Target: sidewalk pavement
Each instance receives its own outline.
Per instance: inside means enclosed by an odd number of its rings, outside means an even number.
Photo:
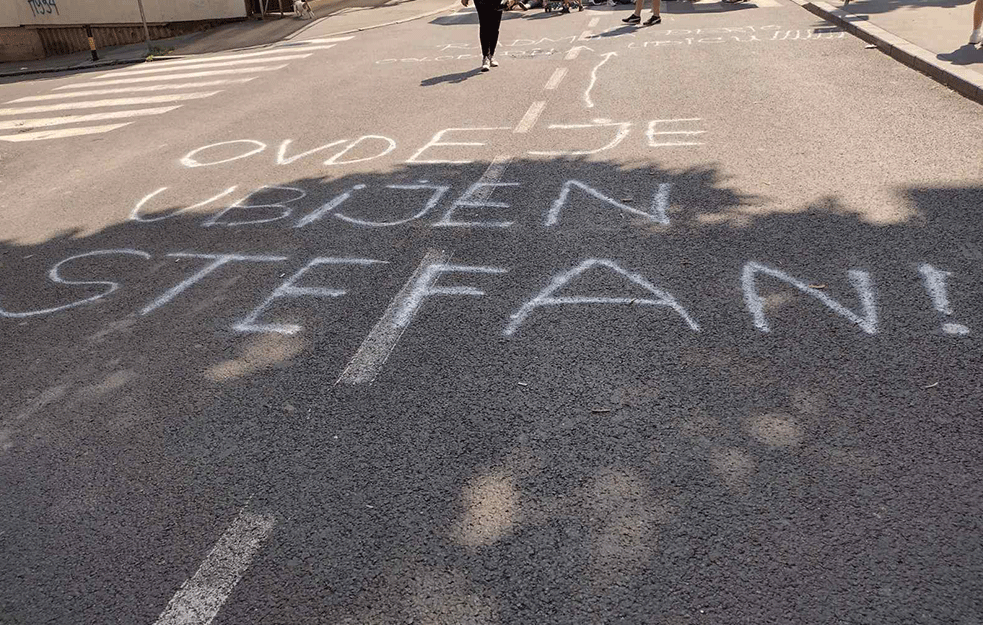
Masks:
[[[304,20],[288,14],[280,19],[277,0],[270,0],[270,11],[278,9],[263,20],[251,19],[224,25],[206,31],[151,42],[156,58],[169,58],[261,46],[296,37],[309,30],[316,30],[320,36],[348,33],[426,17],[452,9],[458,3],[447,0],[308,0],[316,16],[316,20]],[[90,69],[121,64],[145,62],[149,54],[146,43],[98,49],[99,61],[92,61],[88,51],[33,61],[0,63],[0,78],[44,73]],[[284,0],[285,6],[293,0]]]
[[[825,19],[840,25],[859,37],[869,42],[899,61],[927,74],[943,84],[983,104],[983,48],[968,43],[972,26],[973,0],[855,0],[845,4],[832,0],[791,0]]]

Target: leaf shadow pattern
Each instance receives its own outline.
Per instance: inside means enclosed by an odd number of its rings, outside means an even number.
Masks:
[[[92,233],[56,232],[38,244],[0,243],[4,274],[0,308],[24,312],[102,293],[111,279],[120,288],[88,303],[44,316],[0,319],[9,372],[0,386],[5,565],[0,571],[2,616],[12,622],[91,621],[109,608],[151,623],[186,576],[244,501],[278,514],[278,527],[214,622],[269,622],[420,622],[451,623],[688,622],[711,613],[728,622],[822,622],[856,608],[880,622],[913,620],[918,613],[956,619],[979,612],[982,582],[975,572],[980,552],[980,364],[976,337],[945,337],[915,267],[926,261],[952,272],[954,316],[974,330],[983,326],[977,188],[899,188],[898,198],[914,207],[909,218],[879,225],[833,194],[798,202],[741,193],[716,166],[683,169],[572,159],[519,159],[509,167],[497,206],[458,207],[457,219],[515,221],[511,227],[434,227],[489,164],[401,166],[384,173],[299,178],[285,185],[309,192],[288,217],[261,224],[207,227],[222,203],[185,211],[202,188],[187,189],[181,203],[164,195],[141,214],[153,224],[125,220],[132,206],[119,207],[120,221]],[[479,287],[485,296],[428,298],[371,385],[335,384],[347,362],[429,249],[445,250],[453,264],[507,268],[497,275],[448,274],[442,285]],[[585,258],[608,259],[669,293],[700,322],[696,333],[665,307],[588,303],[537,308],[510,338],[502,330],[517,307]],[[845,272],[863,268],[876,279],[881,330],[870,336],[813,298],[774,281],[759,285],[773,331],[755,329],[741,290],[741,270],[750,259],[780,267],[849,306],[857,305]],[[297,334],[237,333],[234,327],[311,257],[383,260],[373,267],[328,267],[305,274],[303,285],[346,289],[345,297],[283,297],[261,313],[264,322],[300,326]],[[213,272],[145,315],[141,311],[206,264],[188,253],[283,256],[283,262],[236,262]],[[424,180],[452,187],[444,201],[425,215],[392,227],[363,227],[336,217],[393,221],[416,213],[422,199],[391,193]],[[591,270],[564,288],[565,295],[652,297],[610,272]],[[63,259],[92,250],[138,250],[149,256],[83,257],[64,267],[65,285],[45,280],[46,271]],[[338,207],[301,229],[297,220],[361,184],[369,199]],[[544,225],[567,180],[578,180],[633,212],[574,188],[555,225]],[[662,183],[674,184],[667,225],[643,216]],[[276,216],[270,205],[228,213],[223,220]],[[940,593],[924,579],[945,579],[950,592]]]

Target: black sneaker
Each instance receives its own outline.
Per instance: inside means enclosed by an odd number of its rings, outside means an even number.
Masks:
[[[641,20],[640,15],[633,14],[628,17],[623,19],[622,22],[629,24],[639,24]]]
[[[659,24],[661,23],[661,15],[654,15],[647,19],[644,23],[645,26],[649,26]]]
[[[570,13],[570,9],[568,6],[564,6],[561,11],[562,14],[566,14]]]

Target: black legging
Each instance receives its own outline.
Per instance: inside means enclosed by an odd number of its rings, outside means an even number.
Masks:
[[[498,40],[501,21],[503,12],[500,9],[500,0],[475,0],[475,7],[479,17],[480,29],[480,40],[483,57],[490,57],[494,56]]]

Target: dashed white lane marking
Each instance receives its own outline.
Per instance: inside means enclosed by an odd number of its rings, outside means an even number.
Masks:
[[[143,93],[161,91],[172,91],[235,84],[242,84],[252,81],[255,77],[236,79],[228,79],[176,84],[168,84],[132,87],[127,87],[56,93],[26,97],[6,102],[7,104],[43,101],[104,95],[112,95],[124,93]]]
[[[13,135],[0,136],[0,141],[17,142],[23,142],[41,140],[56,139],[104,133],[109,132],[130,125],[131,121],[127,123],[99,126],[71,128],[56,130],[20,133]]]
[[[595,28],[599,23],[600,19],[599,17],[595,17],[590,20],[588,24],[588,28]]]
[[[114,107],[134,105],[166,103],[180,101],[204,99],[222,92],[220,91],[142,97],[138,98],[123,98],[66,103],[18,108],[0,109],[0,115],[15,115],[39,113],[67,110],[73,110],[81,108],[93,108]]]
[[[548,81],[545,86],[545,90],[555,90],[566,76],[568,70],[564,66],[556,69]]]
[[[544,109],[546,105],[546,101],[537,101],[532,103],[528,110],[515,128],[514,133],[527,133],[535,124]]]
[[[243,508],[227,530],[219,539],[194,575],[183,584],[173,597],[154,625],[209,625],[215,617],[249,566],[254,556],[275,525],[276,519],[272,515],[253,513]]]
[[[23,128],[33,128],[99,121],[114,120],[163,114],[175,110],[181,106],[164,107],[118,111],[83,115],[67,116],[50,118],[26,119],[0,121],[0,130],[5,130]]]
[[[266,63],[272,63],[309,58],[313,53],[306,53],[284,54],[280,56],[255,59],[247,59],[215,62],[208,60],[203,60],[197,63],[180,66],[172,66],[166,63],[127,71],[120,74],[126,77],[140,76],[175,72],[190,71],[247,65],[254,65]],[[100,79],[94,79],[90,83]]]
[[[584,41],[588,40],[595,35],[594,34],[591,30],[586,30],[580,35],[579,39]]]
[[[575,60],[583,49],[590,49],[583,46],[577,46],[570,49],[563,59],[568,61]]]
[[[473,202],[484,202],[488,200],[494,190],[494,184],[500,181],[504,176],[506,170],[512,161],[512,157],[503,155],[494,157],[486,170],[475,186],[479,187],[471,196]]]
[[[751,0],[753,4],[759,7],[776,8],[781,6],[781,4],[775,0]]]
[[[443,251],[431,249],[427,251],[422,261],[404,286],[391,302],[380,319],[367,336],[339,378],[336,383],[353,384],[372,382],[392,352],[408,325],[396,323],[402,311],[404,303],[408,301],[414,289],[419,286],[421,276],[431,265],[446,264],[451,256]]]
[[[77,83],[56,88],[56,90],[73,89],[85,89],[107,85],[125,84],[158,81],[175,80],[180,80],[210,76],[234,75],[238,74],[276,71],[285,68],[289,64],[280,65],[204,71],[161,76],[148,76],[107,80],[102,80],[83,83]]]

